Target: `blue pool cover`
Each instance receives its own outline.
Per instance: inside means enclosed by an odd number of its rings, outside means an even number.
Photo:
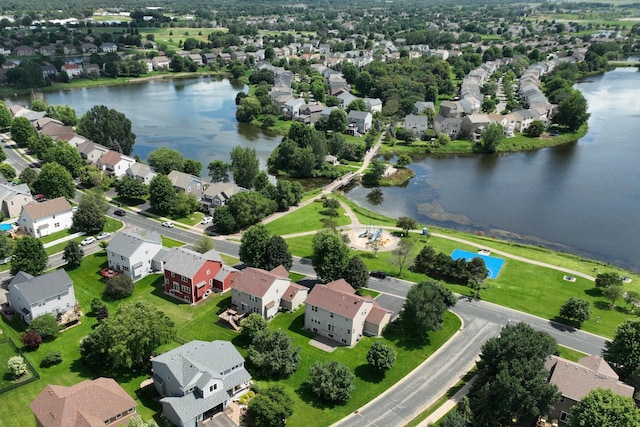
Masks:
[[[493,279],[497,277],[504,263],[503,259],[467,251],[458,249],[456,249],[451,253],[451,258],[455,260],[461,259],[465,259],[467,262],[476,257],[483,259],[488,270],[488,278]]]

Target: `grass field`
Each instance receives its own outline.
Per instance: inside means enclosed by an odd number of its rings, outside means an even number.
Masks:
[[[298,209],[265,225],[270,230],[272,234],[279,235],[284,235],[318,230],[323,228],[323,221],[331,218],[323,213],[325,210],[322,205],[322,200],[319,199],[300,209]],[[350,219],[346,215],[344,210],[341,206],[338,210],[338,216],[333,218],[336,222],[337,226],[342,226],[350,224]]]

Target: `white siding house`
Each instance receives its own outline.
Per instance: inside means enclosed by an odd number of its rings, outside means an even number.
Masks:
[[[119,271],[128,276],[134,281],[141,279],[152,272],[152,260],[162,248],[161,236],[156,232],[151,232],[145,235],[136,234],[128,231],[121,231],[114,236],[109,243],[106,249],[109,268]]]
[[[55,232],[71,228],[73,214],[72,207],[68,201],[63,197],[58,198],[42,202],[31,202],[24,206],[21,212],[17,223],[23,231],[35,237],[41,237],[46,236]]]

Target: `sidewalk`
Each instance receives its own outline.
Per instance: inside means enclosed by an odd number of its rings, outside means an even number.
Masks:
[[[44,244],[43,246],[45,249],[67,241],[68,241],[86,234],[85,232],[79,232],[72,234],[48,243]]]
[[[430,415],[417,426],[419,427],[427,427],[430,425],[435,423],[440,420],[455,407],[462,397],[467,395],[476,377],[475,376],[468,382],[457,392],[448,400],[444,403],[438,408]]]

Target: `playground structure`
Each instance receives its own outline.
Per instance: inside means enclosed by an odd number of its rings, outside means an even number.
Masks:
[[[363,232],[361,228],[352,230],[349,237],[353,249],[370,250],[376,251],[381,250],[385,251],[394,249],[397,245],[399,238],[387,232],[381,227],[370,223]]]
[[[375,232],[371,231],[375,228],[372,223],[370,224],[365,231],[357,237],[362,238],[366,237],[368,239],[368,243],[372,243],[379,239],[382,234],[382,229],[380,226]]]

